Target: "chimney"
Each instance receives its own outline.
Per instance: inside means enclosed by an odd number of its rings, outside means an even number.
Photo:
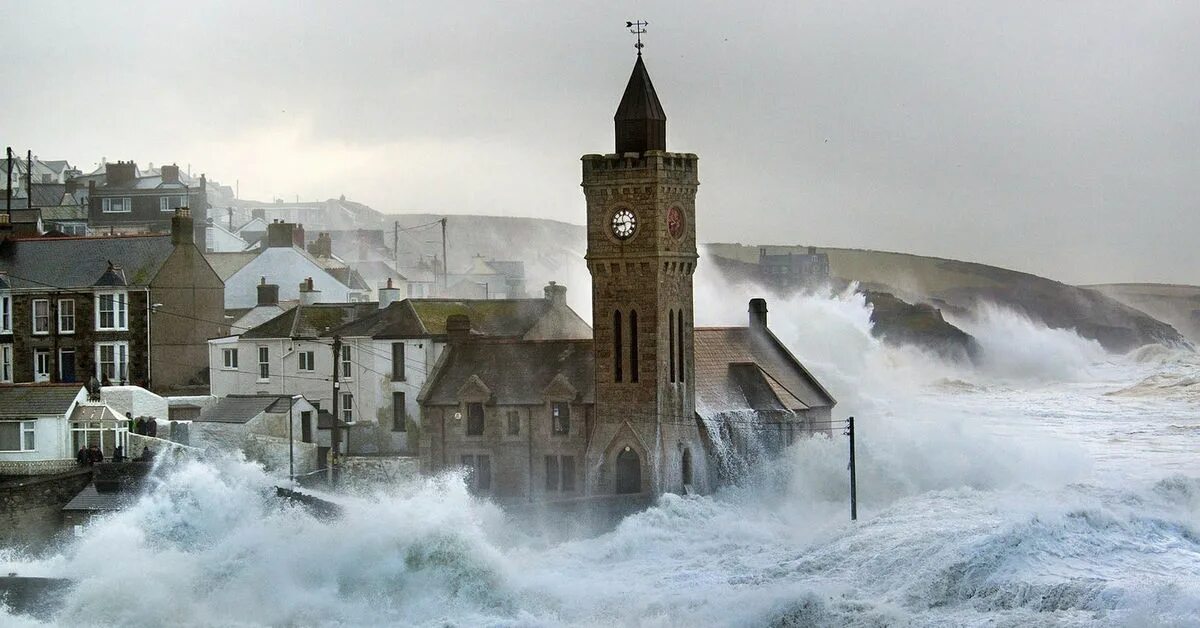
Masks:
[[[817,247],[813,246],[809,246],[808,249],[808,255],[813,256],[817,255]]]
[[[161,174],[162,183],[179,183],[179,169],[177,165],[163,165],[160,172]]]
[[[291,223],[287,223],[280,220],[276,220],[268,225],[267,236],[267,246],[289,248],[294,246],[294,235],[295,225]]]
[[[550,302],[552,306],[566,306],[566,294],[567,290],[566,286],[558,285],[555,281],[550,281],[548,285],[544,289],[545,299]]]
[[[265,220],[265,209],[261,208],[251,208],[251,218],[254,219],[256,218]]]
[[[111,186],[132,182],[136,177],[136,164],[130,160],[130,162],[118,161],[118,162],[105,164],[106,180],[106,185]]]
[[[178,208],[172,218],[171,227],[172,243],[177,246],[186,244],[195,245],[195,236],[192,216],[189,208]]]
[[[754,298],[749,301],[749,327],[752,329],[766,329],[767,325],[767,307],[766,300],[762,298]]]
[[[268,284],[264,276],[260,279],[260,283],[257,287],[257,306],[267,306],[278,305],[279,299],[279,286],[275,284]]]
[[[400,288],[394,287],[392,278],[388,278],[385,286],[378,289],[378,306],[381,310],[389,306],[389,305],[402,299]]]
[[[299,302],[303,305],[313,305],[320,301],[321,290],[315,289],[312,277],[309,277],[299,284]]]
[[[309,253],[316,257],[332,257],[331,250],[331,236],[327,233],[319,233],[315,241],[307,246]]]
[[[470,335],[470,321],[468,316],[464,314],[453,314],[446,319],[446,332],[450,342],[455,344],[460,343],[468,339]]]
[[[296,224],[292,231],[293,239],[293,246],[303,249],[305,248],[305,232],[302,224]]]
[[[71,178],[66,181],[65,186],[65,192],[68,194],[73,194],[78,190],[79,184],[75,178]]]

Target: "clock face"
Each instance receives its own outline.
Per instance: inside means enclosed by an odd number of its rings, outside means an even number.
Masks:
[[[632,237],[636,229],[636,218],[632,211],[628,209],[620,209],[614,213],[611,224],[612,231],[615,237],[621,240],[625,240]]]
[[[676,207],[671,207],[668,211],[666,215],[668,231],[671,236],[677,239],[682,237],[684,232],[684,220],[682,211]]]

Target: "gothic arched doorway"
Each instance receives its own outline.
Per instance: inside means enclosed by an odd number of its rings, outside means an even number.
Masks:
[[[682,456],[682,466],[681,473],[682,481],[685,491],[693,484],[692,474],[692,459],[690,449],[684,448]]]
[[[616,459],[616,494],[629,494],[641,492],[641,472],[639,455],[627,445],[618,455]]]

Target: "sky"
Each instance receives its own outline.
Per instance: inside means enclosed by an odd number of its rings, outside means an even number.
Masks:
[[[0,143],[93,170],[101,159],[177,164],[239,189],[242,198],[322,199],[343,195],[386,212],[418,211],[529,216],[584,223],[579,156],[613,151],[612,117],[634,62],[633,38],[624,21],[646,19],[645,60],[668,117],[668,149],[700,155],[697,228],[702,241],[833,246],[901,251],[995,264],[1075,283],[1138,281],[1200,283],[1200,2],[903,2],[838,0],[773,2],[289,2],[89,3],[0,0],[0,37],[5,42]]]

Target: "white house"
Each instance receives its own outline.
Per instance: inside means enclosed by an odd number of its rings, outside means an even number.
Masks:
[[[100,446],[106,458],[111,457],[116,446],[128,447],[128,422],[123,415],[98,400],[89,400],[86,389],[77,384],[16,384],[0,386],[0,475],[31,475],[57,473],[75,467],[75,452],[82,446],[95,444]]]
[[[302,304],[238,336],[211,340],[209,356],[211,392],[219,397],[236,394],[301,394],[324,412],[333,411],[333,369],[338,373],[338,419],[354,425],[350,432],[350,453],[414,453],[417,446],[415,433],[421,426],[418,395],[451,336],[446,321],[454,315],[466,317],[470,334],[492,337],[536,339],[591,338],[590,326],[565,304],[566,287],[550,284],[543,299],[454,300],[450,299],[402,299],[399,288],[382,288],[380,302],[329,304],[324,303]],[[335,336],[343,342],[336,360],[332,350]]]
[[[224,278],[225,284],[225,309],[252,308],[258,303],[257,288],[263,282],[280,286],[276,300],[290,301],[299,300],[310,302],[347,302],[365,299],[368,289],[355,289],[328,272],[324,264],[296,243],[304,241],[302,233],[292,233],[299,227],[285,223],[270,223],[268,227],[268,235],[265,248]]]
[[[222,253],[246,251],[251,245],[240,236],[214,221],[206,227],[206,239],[205,243],[207,252],[215,252]]]
[[[301,395],[254,394],[250,395],[232,395],[218,399],[203,411],[190,425],[189,445],[203,449],[221,451],[241,451],[250,459],[263,463],[267,469],[287,472],[290,462],[298,475],[310,473],[322,466],[321,462],[330,446],[329,430],[320,428],[317,409]]]

